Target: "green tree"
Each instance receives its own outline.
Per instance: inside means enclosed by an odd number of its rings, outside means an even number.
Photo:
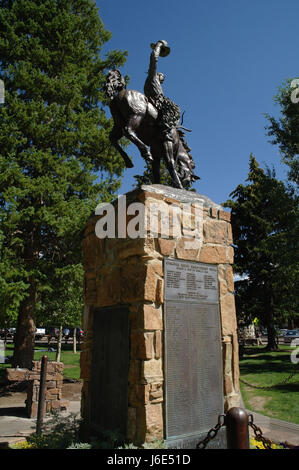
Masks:
[[[36,317],[38,324],[45,326],[59,326],[61,331],[63,327],[72,327],[76,328],[81,324],[81,320],[83,307],[82,288],[84,275],[82,263],[56,268],[51,277],[51,284],[46,285],[40,294],[36,309]],[[57,352],[57,360],[60,360],[61,342],[61,338],[59,338]],[[76,352],[76,339],[74,336],[73,352]]]
[[[231,217],[235,248],[235,273],[240,275],[241,279],[236,282],[236,303],[240,316],[250,318],[258,317],[263,325],[268,328],[268,349],[277,349],[274,324],[283,317],[298,315],[298,235],[298,200],[288,191],[283,183],[275,178],[274,172],[266,171],[260,168],[255,158],[251,154],[250,159],[250,168],[246,185],[239,185],[230,195],[233,199],[226,201],[225,206],[231,208]]]
[[[0,219],[3,238],[1,253],[5,255],[7,265],[4,271],[2,285],[20,285],[18,304],[18,319],[13,364],[29,368],[33,355],[35,320],[35,307],[41,293],[50,288],[56,296],[55,290],[57,269],[72,266],[80,270],[81,256],[81,236],[86,221],[98,202],[111,200],[119,186],[124,164],[109,142],[109,133],[112,127],[112,121],[106,117],[103,107],[104,95],[101,90],[105,80],[105,73],[109,68],[121,66],[125,61],[126,52],[114,51],[106,54],[104,60],[100,56],[103,44],[112,36],[104,27],[93,0],[0,0],[0,75],[5,83],[5,102],[0,111]],[[12,278],[8,271],[12,266],[14,270]]]
[[[289,166],[289,172],[288,176],[290,181],[294,183],[298,186],[299,182],[299,106],[299,79],[290,80],[289,78],[280,88],[274,99],[281,109],[281,116],[277,119],[267,114],[266,116],[270,123],[270,125],[266,127],[269,136],[273,137],[272,143],[279,146],[282,157],[282,161]]]

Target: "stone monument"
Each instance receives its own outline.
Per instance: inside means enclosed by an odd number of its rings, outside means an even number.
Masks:
[[[83,327],[85,334],[81,355],[81,377],[83,381],[81,411],[86,434],[96,435],[106,430],[117,432],[134,443],[143,443],[163,438],[168,448],[193,448],[218,421],[218,416],[232,407],[239,405],[239,375],[237,330],[234,295],[232,234],[229,214],[208,198],[187,190],[198,177],[194,173],[195,166],[180,123],[180,108],[163,94],[162,85],[165,76],[157,71],[158,58],[169,56],[170,48],[165,40],[151,45],[150,65],[143,93],[126,89],[125,81],[118,70],[110,70],[105,86],[114,123],[110,139],[123,158],[127,167],[133,167],[132,161],[118,142],[123,135],[137,146],[143,158],[152,164],[153,183],[119,197],[114,203],[100,205],[87,223],[83,245],[83,261],[85,273]],[[173,186],[160,186],[160,159],[165,161]],[[208,446],[226,448],[225,432],[223,428]]]
[[[86,433],[95,435],[102,430],[116,431],[135,443],[151,442],[157,439],[164,439],[168,448],[193,448],[217,422],[218,416],[233,406],[239,406],[239,375],[237,330],[234,295],[232,234],[229,214],[206,197],[190,191],[152,184],[130,192],[110,204],[99,207],[86,226],[83,249],[85,275],[83,328],[86,333],[81,354],[81,376],[83,381],[81,410]],[[220,432],[209,445],[216,447],[226,447],[224,432]]]

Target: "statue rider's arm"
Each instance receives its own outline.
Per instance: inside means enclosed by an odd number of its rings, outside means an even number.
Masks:
[[[148,77],[153,77],[157,72],[157,64],[160,53],[161,47],[163,46],[163,42],[162,41],[158,41],[155,46],[151,54],[150,59],[150,63],[148,73]]]

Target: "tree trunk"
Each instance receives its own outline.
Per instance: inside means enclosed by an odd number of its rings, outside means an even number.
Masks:
[[[74,328],[73,331],[73,353],[76,354],[77,352],[77,347],[76,349],[77,344],[76,335],[76,328]]]
[[[268,343],[266,347],[266,349],[272,351],[276,351],[279,349],[277,343],[276,332],[274,324],[273,305],[272,297],[270,297],[269,308],[268,306],[267,322],[267,329]]]
[[[5,324],[4,342],[4,350],[6,350],[7,346],[7,328]]]
[[[268,342],[266,348],[268,350],[272,351],[276,351],[279,349],[278,346],[276,337],[276,333],[274,328],[273,325],[269,326],[268,324],[267,328],[268,334],[267,332],[268,338]]]
[[[61,353],[62,337],[62,325],[60,325],[59,330],[59,335],[57,345],[56,362],[60,362]]]
[[[34,282],[32,279],[30,285],[28,292],[28,296],[24,298],[20,305],[16,333],[14,339],[14,354],[12,360],[12,366],[15,367],[26,368],[31,369],[34,356],[35,325],[35,314],[36,292],[36,287]]]

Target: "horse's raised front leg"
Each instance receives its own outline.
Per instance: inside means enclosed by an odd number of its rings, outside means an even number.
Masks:
[[[173,144],[172,142],[167,140],[163,144],[165,152],[165,161],[170,175],[172,179],[173,183],[176,188],[184,189],[176,170],[175,163],[173,155]]]
[[[126,167],[127,168],[131,168],[134,166],[130,158],[127,154],[122,148],[119,144],[118,141],[124,135],[120,127],[113,127],[113,128],[109,136],[111,144],[114,146],[121,155],[124,160]]]
[[[142,157],[148,162],[152,162],[153,159],[150,151],[146,144],[140,140],[137,136],[135,131],[139,126],[143,117],[144,116],[134,115],[129,118],[129,119],[127,124],[124,129],[124,134],[132,143],[136,145],[140,152]]]

